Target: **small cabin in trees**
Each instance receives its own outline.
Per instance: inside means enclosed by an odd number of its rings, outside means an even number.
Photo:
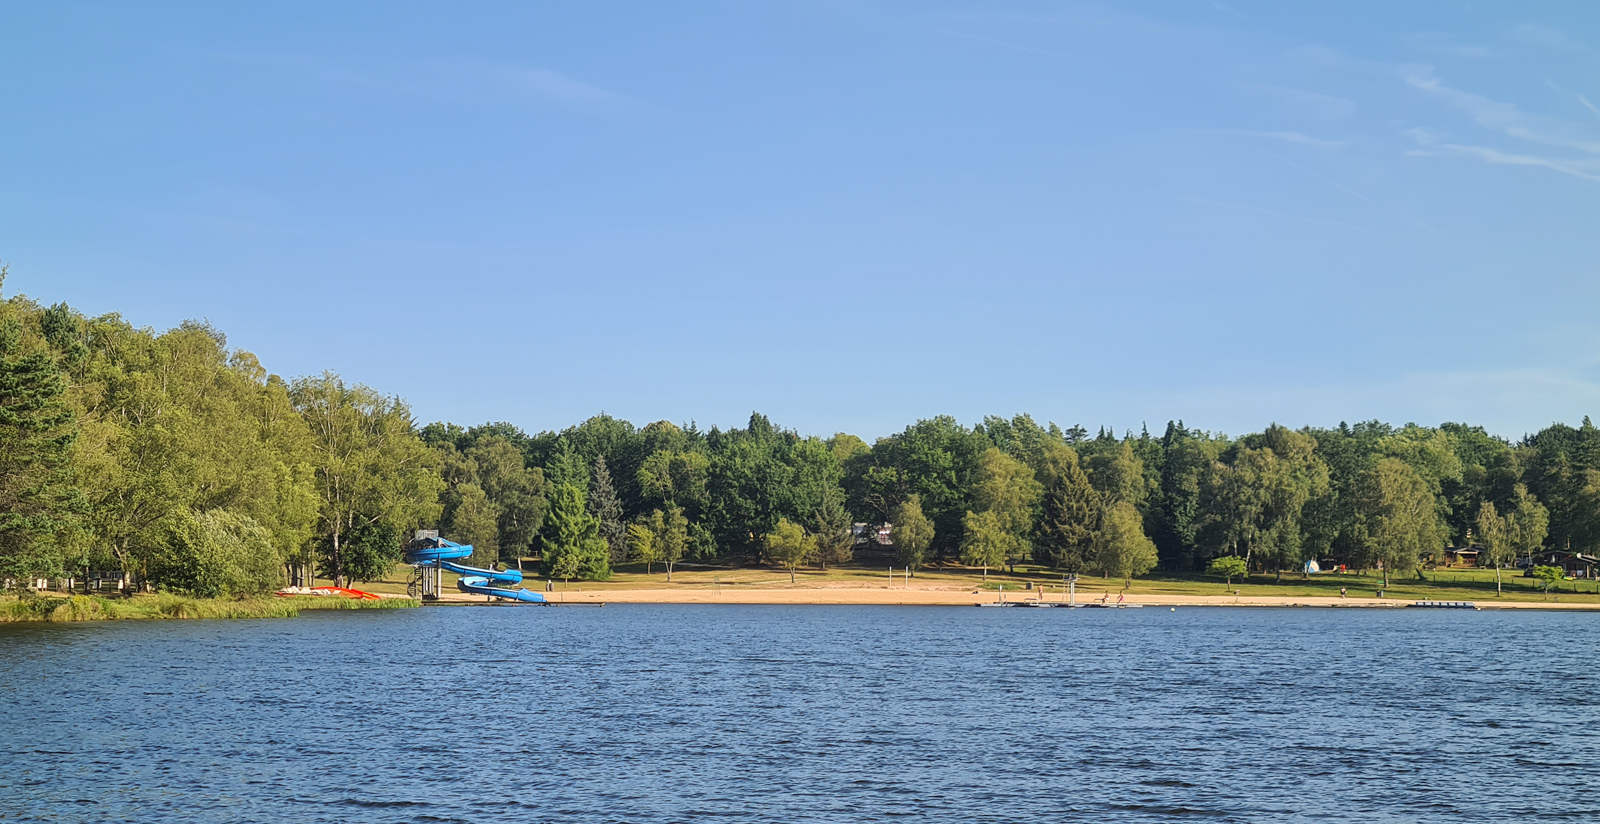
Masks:
[[[852,533],[856,547],[886,547],[894,545],[891,538],[892,524],[885,522],[875,527],[867,523],[856,523],[852,525]]]
[[[1557,550],[1545,550],[1534,554],[1526,565],[1525,576],[1531,577],[1533,568],[1537,566],[1555,566],[1563,569],[1567,577],[1594,580],[1600,573],[1600,557],[1582,553]]]

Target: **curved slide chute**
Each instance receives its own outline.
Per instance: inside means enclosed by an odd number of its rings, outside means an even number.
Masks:
[[[522,582],[522,573],[517,570],[496,570],[471,567],[451,562],[472,556],[473,547],[438,538],[431,538],[415,542],[407,548],[404,558],[405,563],[420,567],[427,567],[454,572],[461,576],[457,582],[458,589],[463,592],[528,603],[546,603],[544,596],[524,588],[514,589],[494,584],[517,584]]]
[[[501,571],[471,567],[440,560],[438,563],[441,568],[465,577],[481,577],[493,582],[515,584],[520,584],[524,578],[519,570],[507,570]]]

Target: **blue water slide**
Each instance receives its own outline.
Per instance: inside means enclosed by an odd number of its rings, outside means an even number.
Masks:
[[[470,557],[474,547],[438,538],[432,538],[410,545],[404,555],[404,562],[416,566],[432,567],[453,572],[461,576],[457,583],[458,589],[464,592],[529,603],[546,603],[544,595],[524,589],[511,589],[493,584],[518,584],[524,579],[520,570],[495,570],[472,567],[450,562],[454,560]]]
[[[456,564],[445,560],[439,560],[438,565],[444,569],[466,577],[481,577],[493,582],[517,584],[522,582],[523,576],[519,570],[506,570],[502,571],[478,568]]]
[[[432,539],[432,545],[414,545],[407,548],[404,557],[404,563],[413,565],[417,565],[444,560],[470,557],[474,548],[470,545],[462,545],[442,539]]]
[[[530,603],[545,603],[546,600],[542,594],[533,592],[524,588],[515,590],[490,586],[488,579],[480,576],[461,577],[457,582],[458,589],[464,592]]]

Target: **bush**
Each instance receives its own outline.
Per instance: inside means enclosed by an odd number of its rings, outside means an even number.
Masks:
[[[142,619],[224,619],[293,617],[303,610],[397,609],[421,606],[415,599],[387,598],[375,601],[330,597],[259,598],[233,599],[200,599],[164,593],[159,595],[119,599],[77,595],[65,598],[44,596],[19,598],[0,596],[0,623],[29,622],[57,622]]]
[[[214,510],[203,513],[185,513],[170,524],[167,550],[152,561],[150,578],[153,584],[164,590],[204,598],[228,597],[261,594],[277,588],[282,582],[281,557],[272,543],[270,533],[251,518],[221,510]]]
[[[1559,567],[1543,565],[1533,567],[1532,576],[1540,581],[1546,594],[1557,583],[1565,577],[1565,571]]]

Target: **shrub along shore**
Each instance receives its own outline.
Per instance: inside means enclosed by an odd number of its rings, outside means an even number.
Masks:
[[[236,599],[209,599],[159,594],[124,598],[77,595],[62,597],[40,596],[19,598],[11,597],[0,599],[0,623],[97,621],[106,620],[231,618],[288,618],[297,616],[301,610],[397,609],[419,606],[419,601],[407,598],[385,598],[378,600],[359,600],[329,597],[263,597]]]

